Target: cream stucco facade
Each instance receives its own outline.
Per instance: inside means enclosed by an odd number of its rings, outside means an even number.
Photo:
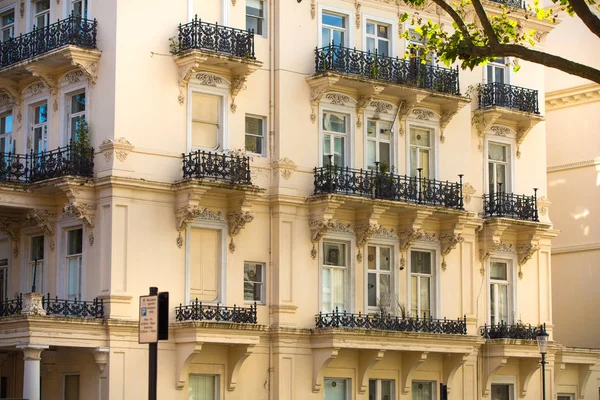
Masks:
[[[37,399],[146,399],[148,346],[138,344],[138,300],[152,285],[170,293],[169,340],[159,342],[158,399],[445,399],[541,399],[542,383],[539,352],[534,338],[544,323],[551,340],[545,368],[547,399],[566,393],[589,400],[597,394],[599,352],[566,347],[553,338],[552,249],[556,234],[551,216],[546,171],[547,118],[543,68],[523,61],[517,74],[497,65],[464,71],[402,60],[409,43],[399,35],[411,27],[397,22],[403,8],[386,0],[285,0],[95,1],[0,1],[1,30],[16,38],[2,43],[0,54],[0,182],[0,274],[3,297],[0,322],[0,397]],[[430,4],[417,12],[444,21]],[[551,25],[528,22],[541,33],[551,31]]]

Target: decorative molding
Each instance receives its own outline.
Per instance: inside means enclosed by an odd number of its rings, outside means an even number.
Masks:
[[[499,125],[493,125],[490,129],[490,130],[494,135],[502,137],[507,137],[514,136],[513,131],[509,128],[505,126]]]
[[[296,170],[297,166],[291,159],[286,157],[279,159],[277,159],[272,163],[273,171],[276,176],[281,176],[285,180],[289,180],[293,172]]]
[[[412,101],[410,102],[406,100],[402,100],[399,104],[398,111],[398,117],[399,121],[398,126],[398,132],[400,136],[404,136],[404,127],[406,119],[416,105],[416,102]]]
[[[42,229],[46,235],[54,235],[54,229],[56,221],[57,215],[47,210],[30,209],[26,215],[25,220],[29,222],[32,222]]]
[[[202,85],[212,87],[216,87],[220,85],[224,84],[224,79],[221,77],[213,74],[207,73],[202,72],[195,75],[196,80],[198,80],[199,84]]]
[[[472,196],[476,193],[476,189],[468,182],[464,184],[463,183],[463,188],[464,204],[468,204],[472,201]]]
[[[445,129],[453,117],[457,114],[458,110],[456,109],[454,110],[446,110],[442,111],[442,113],[440,117],[440,142],[443,143],[445,142],[445,137],[444,135]]]
[[[0,219],[0,232],[6,234],[9,238],[13,247],[13,253],[14,257],[18,257],[19,251],[19,241],[20,237],[19,235],[21,226],[21,222],[13,218],[5,217]]]
[[[480,254],[480,260],[482,264],[494,253],[503,253],[516,254],[515,250],[512,245],[513,244],[508,244],[508,245],[501,241],[497,241],[489,250],[481,249],[479,250]],[[482,266],[481,274],[483,275],[484,271]]]
[[[193,220],[198,219],[213,221],[225,221],[220,211],[216,212],[209,210],[208,208],[197,205],[188,205],[186,206],[180,207],[175,210],[176,220],[177,220],[176,227],[178,232],[178,236],[176,242],[177,246],[181,248],[183,244],[183,239],[181,232],[185,230],[188,224],[192,222]],[[190,197],[194,197],[194,193],[189,193]]]
[[[358,247],[357,260],[359,262],[363,262],[362,249],[366,244],[380,228],[378,224],[363,224],[355,227],[356,243],[357,249]]]
[[[545,216],[549,213],[548,212],[549,207],[553,204],[544,196],[540,196],[537,200],[538,209],[541,216]]]
[[[355,21],[356,29],[360,29],[361,25],[361,13],[360,8],[361,10],[361,5],[359,2],[359,0],[355,0],[355,7],[356,11],[355,16]]]
[[[438,243],[440,242],[438,238],[434,233],[428,233],[424,231],[419,231],[417,234],[415,241],[424,242],[434,243]]]
[[[378,230],[375,232],[373,236],[376,237],[383,238],[398,239],[398,235],[396,233],[394,229],[389,229],[385,228],[381,225]]]
[[[363,124],[363,117],[365,108],[371,103],[372,97],[373,96],[360,96],[356,106],[356,110],[357,120],[356,124],[358,128],[361,128]]]
[[[85,78],[85,75],[82,70],[76,69],[65,74],[60,80],[66,84],[72,84],[80,82],[81,80]]]
[[[379,100],[375,100],[370,102],[370,107],[374,108],[375,109],[375,113],[383,114],[387,114],[393,112],[394,107],[391,103],[384,101]]]
[[[241,89],[244,88],[247,78],[246,76],[238,75],[233,78],[230,86],[230,90],[231,102],[230,109],[232,113],[235,113],[237,109],[237,104],[236,106],[235,100]]]
[[[420,120],[424,120],[428,121],[436,118],[435,114],[431,111],[426,109],[420,108],[417,108],[413,109],[411,114],[417,119]]]
[[[344,224],[340,221],[327,218],[309,221],[309,226],[311,233],[311,241],[313,245],[311,252],[311,258],[316,259],[317,254],[316,245],[328,232],[349,233],[354,233],[354,232],[350,224]]]
[[[106,162],[111,162],[114,154],[118,161],[125,162],[130,152],[134,147],[126,138],[122,137],[114,139],[108,138],[103,141],[99,147],[100,150],[103,154]]]
[[[523,244],[517,245],[516,250],[518,258],[518,263],[519,267],[520,267],[530,260],[534,253],[539,249],[539,245],[534,244],[530,243]]]
[[[316,17],[316,0],[311,0],[310,8],[311,18],[313,21]]]
[[[231,0],[232,4],[232,6],[235,6],[236,5],[236,1],[238,0]]]
[[[547,172],[555,172],[559,171],[572,169],[581,168],[600,165],[600,158],[596,158],[592,160],[579,161],[571,163],[556,165],[547,167]]]
[[[546,112],[547,112],[562,108],[576,106],[588,103],[600,101],[600,84],[592,83],[571,88],[549,92],[545,93],[545,98]]]
[[[39,82],[35,82],[28,86],[25,90],[29,95],[34,96],[42,93],[46,89],[46,85],[42,82],[38,81]]]
[[[90,203],[82,203],[75,200],[71,200],[65,204],[62,210],[62,217],[74,217],[79,220],[83,222],[88,228],[93,229],[94,227],[94,221],[96,206]]]
[[[21,0],[20,3],[19,7],[20,17],[22,18],[24,17],[25,9],[25,0]]]
[[[348,96],[343,94],[335,93],[327,93],[325,96],[326,99],[329,100],[332,105],[337,105],[346,106],[346,103],[350,103],[352,99]]]
[[[349,224],[345,224],[341,222],[338,220],[334,220],[333,224],[329,230],[329,232],[346,233],[350,234],[355,233],[355,232],[351,225]]]
[[[319,103],[321,99],[330,88],[340,79],[339,76],[323,76],[325,77],[312,78],[308,78],[307,81],[310,87],[310,99],[311,111],[310,118],[312,123],[315,123],[317,118],[317,108]]]
[[[590,243],[579,245],[568,246],[558,247],[552,247],[551,252],[553,255],[558,254],[573,253],[578,252],[591,251],[600,250],[600,242],[595,243]]]
[[[229,250],[232,254],[236,248],[234,241],[234,237],[237,236],[246,225],[254,220],[254,214],[249,211],[242,211],[238,211],[230,212],[227,217],[228,225],[228,231],[230,238]]]
[[[464,239],[461,234],[451,233],[446,234],[442,234],[439,239],[441,246],[441,251],[442,259],[441,268],[445,271],[447,267],[445,260],[445,256],[447,256],[459,243],[463,243]]]

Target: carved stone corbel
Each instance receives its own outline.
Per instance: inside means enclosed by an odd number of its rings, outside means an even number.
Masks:
[[[229,347],[228,354],[228,361],[227,368],[228,382],[227,391],[234,391],[237,385],[239,373],[241,367],[245,361],[252,353],[254,349],[255,345],[245,344],[237,344]]]
[[[187,382],[189,366],[195,356],[201,352],[203,344],[203,342],[195,342],[191,343],[176,343],[176,355],[177,359],[176,364],[176,389],[181,390],[184,388]]]
[[[307,81],[310,87],[310,92],[311,114],[310,116],[311,122],[315,123],[317,118],[317,114],[318,105],[320,101],[323,96],[340,78],[337,76],[322,76],[324,77],[312,78],[308,78]]]
[[[447,386],[448,393],[450,392],[452,387],[452,383],[455,375],[459,368],[464,365],[470,355],[467,353],[459,353],[457,354],[449,354],[443,356],[443,381]]]
[[[322,198],[310,200],[311,216],[310,215],[309,225],[311,236],[311,241],[312,245],[311,254],[312,260],[316,259],[317,253],[316,245],[329,230],[335,229],[337,221],[333,221],[335,210],[343,204],[343,202],[333,198],[333,196],[325,196]]]
[[[181,105],[183,105],[185,100],[185,96],[186,90],[188,83],[194,72],[198,70],[202,62],[206,61],[207,56],[202,56],[199,54],[194,54],[194,57],[180,58],[174,57],[176,64],[178,67],[178,75],[179,91],[178,100]]]
[[[398,230],[400,258],[400,270],[404,269],[406,265],[405,255],[410,247],[419,237],[422,233],[421,231],[424,221],[433,213],[430,211],[421,211],[415,211],[409,215],[405,223],[400,225]]]
[[[276,159],[272,164],[273,169],[273,173],[277,176],[281,176],[285,180],[289,180],[292,175],[292,173],[296,170],[297,166],[291,159],[285,157],[280,159]]]
[[[57,77],[50,73],[42,67],[35,64],[30,64],[24,67],[34,76],[37,77],[50,89],[50,93],[53,100],[53,111],[57,112],[59,107],[58,102],[58,81]]]
[[[400,136],[404,136],[406,119],[411,112],[416,107],[417,103],[413,101],[404,100],[400,102],[398,109],[398,132]]]
[[[529,383],[533,375],[538,369],[540,366],[538,360],[534,358],[535,359],[519,359],[519,378],[520,382],[519,389],[519,397],[522,398],[526,397]]]
[[[355,7],[356,11],[355,20],[355,24],[357,29],[360,29],[361,23],[361,13],[360,8],[361,10],[361,5],[359,2],[359,0],[355,0]]]
[[[0,82],[0,91],[3,91],[17,107],[21,104],[21,94],[19,89],[17,85],[12,81],[1,77]]]
[[[366,244],[381,227],[377,224],[365,224],[363,225],[359,225],[355,227],[356,241],[356,245],[358,249],[357,258],[358,263],[363,261],[362,250]]]
[[[473,196],[476,192],[476,189],[468,182],[464,184],[462,189],[464,198],[464,204],[469,204],[471,201]]]
[[[94,361],[100,372],[100,374],[102,374],[108,362],[108,358],[110,351],[108,347],[99,347],[92,350],[94,357]]]
[[[237,109],[237,105],[235,103],[235,99],[239,93],[240,91],[244,86],[247,80],[246,76],[235,76],[232,80],[230,87],[231,102],[230,109],[233,113],[235,113]]]
[[[441,269],[445,271],[447,267],[446,263],[445,258],[459,243],[463,243],[464,239],[460,233],[448,233],[440,235],[441,253],[442,258]]]
[[[42,229],[46,235],[54,235],[56,219],[57,219],[57,213],[52,213],[48,210],[34,209],[30,209],[26,215],[25,220],[29,222],[32,222]]]
[[[402,385],[401,388],[402,393],[405,394],[409,393],[412,382],[412,377],[417,368],[428,359],[428,352],[403,352],[402,357],[401,380]]]
[[[316,0],[311,0],[310,9],[311,14],[311,18],[313,21],[316,17]]]
[[[13,253],[14,257],[17,257],[19,253],[19,245],[21,222],[16,219],[6,217],[4,218],[0,218],[0,232],[6,234],[9,238],[13,247]]]
[[[488,356],[487,361],[483,363],[482,391],[482,397],[488,397],[490,393],[491,389],[491,385],[492,377],[495,372],[507,364],[508,357],[504,356]]]
[[[364,393],[367,391],[369,383],[369,375],[371,371],[377,363],[383,359],[386,350],[359,350],[359,358],[358,393]]]
[[[363,124],[363,116],[365,108],[368,107],[371,102],[373,98],[372,96],[360,96],[359,98],[356,106],[357,120],[356,124],[358,128],[361,128]]]
[[[227,218],[228,222],[228,231],[230,238],[229,250],[232,254],[234,252],[236,247],[234,241],[234,237],[238,235],[240,232],[246,225],[254,220],[254,214],[249,211],[235,211],[228,214]]]
[[[335,222],[331,219],[310,220],[309,224],[311,235],[311,244],[312,242],[311,256],[313,260],[316,259],[317,253],[316,245],[327,233],[327,232],[335,227]]]
[[[96,208],[95,204],[87,203],[82,203],[72,200],[65,204],[62,210],[63,217],[74,217],[79,220],[82,221],[87,228],[92,229],[94,228],[94,224],[95,212]]]
[[[314,393],[319,393],[321,390],[324,381],[323,376],[324,370],[330,362],[337,358],[339,352],[339,348],[324,348],[320,349],[312,349],[313,357],[312,355],[313,363],[313,380],[312,384]]]
[[[483,139],[486,133],[489,129],[500,117],[501,113],[497,111],[481,110],[477,110],[473,112],[472,119],[472,125],[475,126],[478,132],[479,139],[478,148],[481,153],[483,150]]]
[[[94,51],[86,50],[84,51],[78,50],[70,52],[66,55],[69,59],[72,66],[76,67],[83,72],[92,86],[96,85],[98,77],[98,64],[101,54],[99,51]]]
[[[134,146],[124,137],[113,139],[109,138],[105,139],[99,147],[100,150],[104,155],[106,162],[111,162],[114,155],[117,160],[121,162],[125,162],[130,152],[133,150]]]
[[[549,208],[552,204],[552,202],[548,200],[545,196],[542,196],[537,199],[538,208],[540,217],[541,216],[546,216],[548,213]]]

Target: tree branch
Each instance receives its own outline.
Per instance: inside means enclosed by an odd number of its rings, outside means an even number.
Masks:
[[[521,45],[511,44],[497,44],[499,45],[479,46],[470,46],[469,50],[462,54],[460,58],[477,57],[493,57],[512,56],[524,60],[543,65],[552,68],[558,69],[569,74],[578,76],[600,84],[600,70],[588,66],[583,64],[577,63],[561,57],[535,50],[529,49]]]
[[[457,11],[452,8],[446,1],[442,0],[431,0],[438,6],[448,13],[457,25],[465,38],[470,44],[471,41],[471,37],[468,29],[464,21]]]
[[[588,28],[593,33],[600,38],[600,19],[591,11],[587,5],[584,0],[568,0],[573,10],[582,21]]]
[[[489,40],[492,45],[496,45],[500,43],[499,42],[495,32],[481,3],[480,0],[472,0],[472,4],[479,19],[482,25],[484,31],[488,37]]]

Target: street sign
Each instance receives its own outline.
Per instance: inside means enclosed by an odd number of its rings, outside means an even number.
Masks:
[[[139,321],[139,338],[138,342],[141,344],[157,343],[158,339],[158,295],[150,295],[148,296],[140,296]]]

